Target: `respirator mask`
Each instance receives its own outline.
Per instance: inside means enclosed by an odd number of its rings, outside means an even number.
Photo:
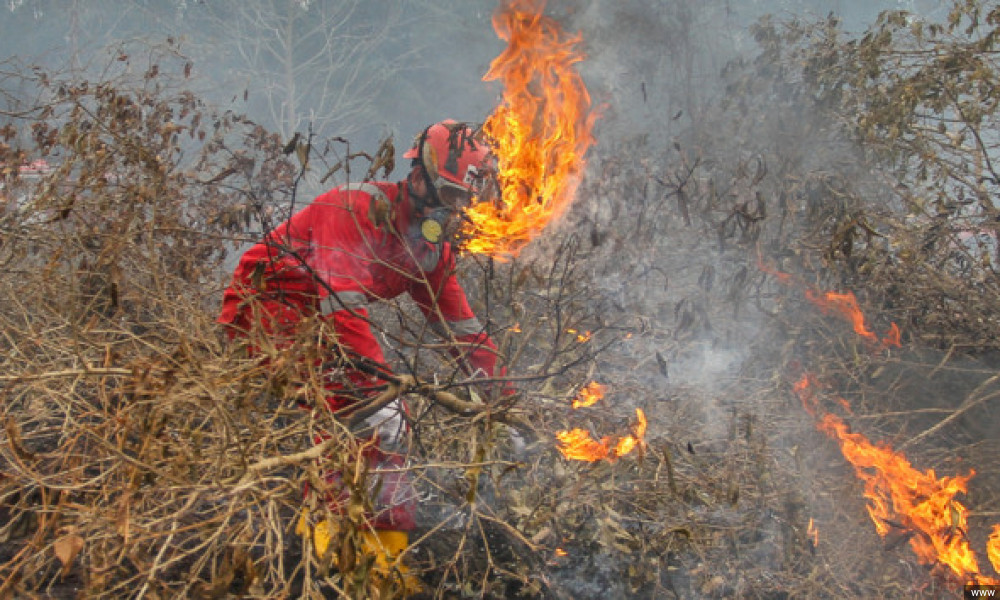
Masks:
[[[455,220],[455,210],[444,206],[438,206],[425,215],[420,223],[420,234],[422,239],[433,244],[437,244],[444,240],[444,238],[452,233],[449,229],[452,221]]]

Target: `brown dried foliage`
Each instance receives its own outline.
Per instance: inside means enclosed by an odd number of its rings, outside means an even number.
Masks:
[[[215,115],[171,79],[176,57],[155,55],[157,60],[138,79],[122,74],[97,83],[30,71],[18,75],[38,90],[38,104],[5,111],[3,212],[0,229],[3,432],[0,436],[0,598],[40,594],[92,597],[177,597],[272,596],[394,597],[399,582],[375,577],[358,535],[376,478],[359,459],[363,443],[344,421],[325,411],[301,411],[299,403],[324,406],[319,370],[312,366],[318,350],[308,330],[293,347],[279,351],[265,339],[255,340],[263,356],[250,360],[240,345],[227,343],[214,324],[221,288],[228,280],[226,263],[240,247],[296,208],[295,184],[307,161],[297,167],[286,159],[285,142],[238,114]],[[575,244],[565,244],[550,262],[504,264],[467,262],[463,276],[479,288],[477,309],[501,343],[519,397],[494,397],[487,381],[470,381],[408,302],[387,302],[377,307],[373,325],[386,346],[395,375],[370,404],[405,395],[411,405],[411,471],[423,496],[416,550],[407,559],[437,595],[473,586],[488,595],[508,586],[541,594],[536,572],[551,549],[539,526],[521,523],[507,507],[525,505],[502,494],[512,474],[527,466],[511,456],[511,426],[519,428],[546,465],[554,460],[551,406],[569,401],[611,324],[597,321],[575,279]],[[310,538],[295,535],[305,482],[323,489],[321,472],[344,472],[352,496],[346,512],[336,514],[312,505],[310,519],[335,521],[337,552],[317,558]],[[52,169],[25,175],[17,166],[43,158]],[[596,335],[586,344],[567,331],[573,328]],[[387,169],[385,148],[369,170]],[[311,442],[320,430],[330,437],[319,447]],[[524,330],[515,336],[507,328],[519,320]]]

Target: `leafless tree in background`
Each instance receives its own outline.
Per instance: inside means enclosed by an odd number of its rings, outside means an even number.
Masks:
[[[402,11],[393,3],[380,4],[377,8],[365,2],[323,2],[308,0],[266,0],[259,2],[226,2],[212,6],[214,47],[228,55],[234,64],[231,75],[225,82],[238,94],[246,90],[263,97],[267,121],[286,139],[310,129],[320,137],[351,136],[360,125],[379,121],[381,116],[375,113],[373,99],[390,90],[385,86],[407,62],[409,55],[385,56],[381,51],[399,28]]]

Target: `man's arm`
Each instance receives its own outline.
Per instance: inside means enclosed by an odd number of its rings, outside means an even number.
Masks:
[[[304,262],[308,256],[310,231],[308,225],[311,219],[310,208],[308,207],[274,228],[266,237],[245,252],[234,270],[232,281],[224,292],[222,306],[218,321],[242,329],[249,327],[246,311],[248,301],[265,295],[274,301],[291,301],[303,310],[314,309],[313,303],[317,295],[316,284]]]
[[[498,354],[495,344],[470,307],[465,293],[455,275],[455,259],[449,244],[444,244],[441,259],[434,270],[428,273],[426,279],[413,281],[410,286],[410,295],[416,302],[432,327],[439,335],[454,343],[452,353],[468,374],[488,378],[503,375],[502,370],[498,373],[496,367]]]

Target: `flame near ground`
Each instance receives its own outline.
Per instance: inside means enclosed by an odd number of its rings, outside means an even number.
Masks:
[[[644,411],[636,408],[636,421],[632,428],[632,433],[616,440],[607,436],[599,440],[594,439],[587,430],[576,428],[556,433],[559,450],[566,459],[589,462],[605,460],[613,461],[628,454],[645,443],[644,439],[647,427],[647,421]],[[571,403],[573,409],[590,407],[603,398],[608,387],[592,381],[579,391]]]
[[[907,537],[911,548],[921,563],[943,569],[961,584],[1000,584],[1000,579],[983,574],[969,540],[966,508],[955,496],[967,493],[967,484],[974,474],[937,477],[932,469],[923,472],[915,469],[904,455],[887,446],[874,444],[862,434],[850,431],[843,419],[822,409],[821,386],[815,376],[806,372],[791,386],[806,411],[816,419],[816,427],[837,442],[844,457],[853,466],[856,476],[865,483],[864,494],[868,502],[867,510],[880,536],[885,537],[891,532]],[[851,324],[854,332],[868,342],[874,352],[901,345],[900,331],[895,323],[891,324],[888,334],[880,340],[869,328],[853,293],[819,292],[807,288],[805,296],[824,313],[838,316]],[[995,571],[1000,572],[1000,525],[995,525],[987,543],[987,556]],[[777,280],[787,286],[793,279],[782,272]],[[850,414],[850,405],[838,397],[835,402]]]

